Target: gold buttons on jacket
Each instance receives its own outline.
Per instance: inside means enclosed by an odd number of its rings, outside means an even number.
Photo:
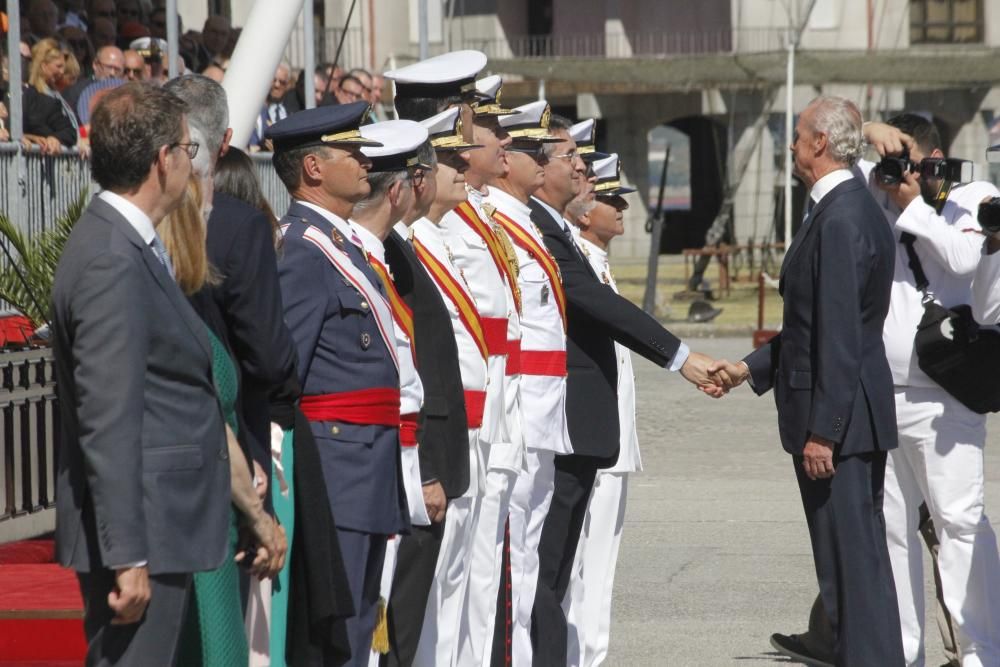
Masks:
[[[331,427],[331,431],[332,435],[337,435],[341,432],[339,426],[335,425]]]

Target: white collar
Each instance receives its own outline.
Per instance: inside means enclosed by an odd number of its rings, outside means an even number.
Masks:
[[[518,214],[530,219],[531,208],[508,193],[498,188],[492,187],[489,192],[488,199],[504,213],[511,214],[511,213]]]
[[[545,202],[534,196],[531,198],[544,207],[550,214],[564,229],[567,229],[567,223],[564,219],[561,213]]]
[[[810,196],[814,205],[818,203],[837,186],[846,181],[851,180],[854,176],[853,172],[846,168],[840,168],[829,173],[820,178],[813,186],[810,191]]]
[[[364,248],[383,264],[385,263],[384,250],[384,246],[381,240],[370,231],[352,219],[349,223],[361,241]]]
[[[295,200],[300,204],[309,208],[315,211],[321,215],[332,224],[347,238],[353,241],[356,236],[353,228],[349,223],[333,213],[317,205],[307,201],[299,200]]]
[[[394,225],[393,229],[397,235],[405,241],[409,239],[411,231],[409,226],[405,222],[400,221]]]
[[[97,196],[107,203],[126,219],[129,224],[135,229],[145,244],[149,245],[157,236],[154,226],[148,215],[132,202],[117,194],[107,190],[103,190]]]

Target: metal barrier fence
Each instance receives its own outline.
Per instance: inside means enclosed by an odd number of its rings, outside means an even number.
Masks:
[[[3,473],[0,477],[0,543],[33,537],[49,532],[54,528],[54,513],[50,509],[54,507],[55,492],[55,457],[59,428],[59,414],[56,396],[52,355],[48,348],[15,351],[0,350],[0,457]]]
[[[68,151],[56,156],[44,156],[36,149],[19,153],[17,144],[0,142],[0,213],[7,216],[30,236],[50,228],[56,217],[63,214],[85,188],[92,193],[99,189],[91,181],[88,162],[81,160],[75,152]],[[270,153],[258,153],[251,156],[264,193],[276,214],[280,216],[287,210],[289,199],[287,192],[274,172]]]

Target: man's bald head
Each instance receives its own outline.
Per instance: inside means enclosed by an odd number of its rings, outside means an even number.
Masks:
[[[104,46],[98,50],[93,64],[94,72],[94,77],[99,80],[111,78],[120,78],[124,75],[125,60],[123,52],[117,47],[113,46]]]
[[[127,80],[132,81],[143,81],[147,79],[147,67],[144,59],[137,51],[131,50],[124,51],[124,75]]]

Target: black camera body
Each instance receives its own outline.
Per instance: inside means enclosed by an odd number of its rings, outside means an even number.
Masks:
[[[1000,197],[993,197],[979,205],[978,217],[978,221],[984,232],[988,234],[995,234],[1000,231]]]
[[[922,179],[937,179],[953,183],[967,183],[973,180],[973,163],[968,160],[953,158],[924,158],[916,168]]]
[[[877,182],[883,185],[888,186],[896,185],[903,182],[904,176],[907,172],[913,171],[916,165],[909,159],[908,150],[904,150],[902,154],[898,156],[884,156],[874,168],[875,176]]]

